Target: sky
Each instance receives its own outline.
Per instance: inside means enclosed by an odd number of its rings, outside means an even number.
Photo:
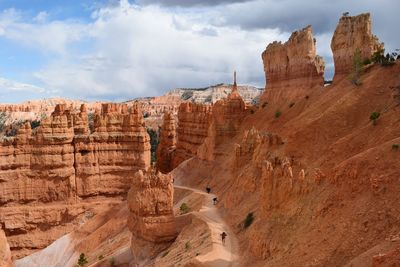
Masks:
[[[339,18],[345,12],[355,15],[370,11],[373,21],[373,31],[384,44],[388,52],[400,47],[399,14],[400,0],[230,0],[100,0],[96,1],[90,0],[0,0],[0,103],[16,103],[32,99],[59,97],[92,101],[122,101],[138,97],[161,95],[173,88],[205,87],[209,85],[232,82],[232,72],[238,70],[238,83],[264,87],[265,83],[261,54],[267,45],[276,40],[285,42],[293,31],[312,25],[317,42],[317,52],[326,60],[326,80],[333,76],[333,65],[330,44],[333,33]]]

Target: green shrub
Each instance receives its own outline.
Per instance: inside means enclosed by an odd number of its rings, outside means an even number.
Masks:
[[[31,122],[31,129],[34,129],[40,126],[40,121],[35,120]]]
[[[243,225],[246,230],[253,222],[254,220],[254,214],[251,212],[250,214],[249,212],[245,219]]]
[[[78,266],[82,266],[81,267],[86,265],[88,262],[86,257],[84,253],[81,253],[78,260]]]
[[[364,66],[367,65],[371,64],[371,62],[372,64],[371,59],[367,58],[364,58],[363,62],[362,62]]]
[[[181,214],[185,214],[189,212],[190,210],[189,206],[185,203],[182,203],[180,207]]]
[[[370,116],[370,120],[372,121],[375,126],[378,119],[380,116],[380,112],[372,112]]]
[[[157,149],[159,142],[159,135],[158,131],[155,130],[151,128],[147,128],[147,131],[150,137],[151,151],[151,163],[155,163],[157,160]]]
[[[394,65],[396,60],[398,57],[398,53],[395,52],[391,53],[387,53],[385,56],[385,49],[381,48],[382,49],[379,49],[372,55],[371,60],[374,63],[380,64],[382,66],[389,66]]]
[[[363,70],[363,61],[361,55],[361,50],[357,48],[353,55],[352,66],[352,71],[350,75],[350,81],[355,85],[361,85],[360,77],[361,77]]]
[[[279,110],[275,112],[275,118],[279,118],[281,115],[282,114],[281,111],[280,112]]]
[[[399,150],[400,146],[400,144],[393,144],[392,146],[392,150]]]
[[[98,258],[98,260],[103,260],[104,258],[104,256],[103,255],[99,255]]]

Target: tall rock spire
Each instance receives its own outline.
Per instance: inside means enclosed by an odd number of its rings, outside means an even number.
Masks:
[[[234,82],[232,90],[232,94],[234,92],[237,92],[237,84],[236,75],[236,71],[234,71]]]

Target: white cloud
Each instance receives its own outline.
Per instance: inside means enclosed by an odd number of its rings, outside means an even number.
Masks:
[[[46,11],[42,11],[38,13],[34,19],[35,22],[42,23],[46,22],[48,18],[49,14]]]
[[[10,92],[14,91],[15,92],[44,93],[46,89],[31,84],[23,83],[7,79],[0,77],[0,90],[3,92]]]
[[[22,14],[18,11],[13,9],[7,9],[0,13],[0,35],[4,38],[14,41],[20,45],[24,45],[39,51],[44,54],[49,53],[66,54],[68,46],[75,42],[82,41],[86,34],[86,25],[78,21],[71,20],[59,21],[47,21],[48,14],[45,12],[39,12],[36,17],[34,17],[32,23],[24,21]]]
[[[184,14],[176,13],[155,6],[141,7],[130,4],[126,1],[122,1],[120,5],[107,7],[97,10],[92,16],[94,21],[86,27],[85,31],[91,40],[92,48],[89,53],[71,54],[66,57],[58,58],[45,67],[35,73],[35,77],[42,81],[49,88],[57,89],[68,97],[93,99],[98,98],[115,99],[160,94],[173,87],[179,87],[202,86],[215,83],[230,81],[233,70],[238,70],[239,81],[243,83],[256,83],[263,86],[264,80],[264,75],[260,56],[266,45],[274,40],[286,40],[289,33],[283,33],[276,29],[245,31],[237,27],[213,26],[203,22],[199,18],[198,14]]]

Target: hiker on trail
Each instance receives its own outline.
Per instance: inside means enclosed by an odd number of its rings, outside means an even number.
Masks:
[[[211,189],[208,185],[206,188],[206,192],[209,194],[211,190]]]
[[[224,244],[225,246],[225,239],[227,235],[225,232],[222,232],[221,237],[223,246]]]
[[[214,197],[213,200],[213,205],[217,205],[216,204],[218,200],[217,197]]]

